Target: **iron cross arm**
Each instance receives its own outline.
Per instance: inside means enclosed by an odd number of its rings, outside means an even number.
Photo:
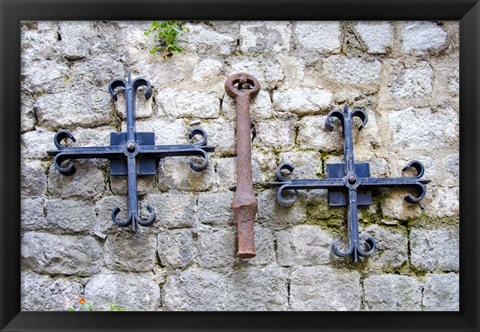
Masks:
[[[426,193],[426,185],[431,181],[422,179],[425,169],[421,162],[414,160],[409,162],[402,171],[413,169],[417,175],[406,177],[384,178],[370,177],[369,163],[360,163],[356,164],[354,160],[352,126],[354,117],[358,117],[361,121],[359,131],[365,126],[368,120],[367,114],[363,110],[355,109],[349,113],[349,109],[346,105],[343,110],[333,110],[327,116],[325,123],[325,128],[330,131],[334,129],[334,118],[340,120],[343,128],[344,150],[344,164],[327,164],[327,179],[290,179],[284,176],[290,174],[294,171],[294,165],[286,163],[281,165],[277,168],[276,176],[278,181],[271,183],[278,188],[276,199],[280,205],[287,207],[293,205],[297,198],[291,192],[288,199],[284,194],[292,190],[301,189],[328,189],[329,206],[348,206],[348,221],[349,243],[346,251],[341,251],[338,247],[338,241],[332,245],[334,253],[339,256],[353,255],[355,263],[359,256],[364,257],[373,253],[376,248],[376,242],[372,237],[365,240],[369,249],[365,250],[359,240],[358,231],[358,206],[370,205],[372,203],[371,196],[371,190],[380,187],[390,188],[395,187],[401,187],[415,190],[417,195],[407,194],[405,200],[410,203],[419,203],[424,197]]]
[[[152,225],[156,218],[155,212],[151,206],[146,207],[150,214],[146,220],[141,218],[138,206],[137,181],[137,176],[155,175],[159,160],[166,157],[191,156],[201,157],[202,161],[190,161],[191,169],[198,172],[205,170],[208,166],[208,153],[214,151],[214,147],[207,145],[208,139],[207,133],[202,128],[192,128],[188,134],[189,139],[200,137],[198,142],[191,144],[169,145],[155,145],[155,134],[151,132],[135,132],[135,100],[136,90],[141,87],[145,87],[144,95],[147,100],[152,94],[152,89],[149,82],[141,77],[132,80],[129,72],[127,80],[121,79],[116,79],[110,82],[108,88],[111,95],[116,101],[119,90],[125,90],[126,106],[127,132],[111,132],[110,137],[110,146],[78,147],[71,147],[61,143],[68,140],[77,141],[69,131],[61,130],[54,136],[54,144],[58,150],[47,151],[48,155],[54,156],[54,166],[63,175],[72,175],[76,170],[71,160],[97,158],[110,160],[110,174],[116,176],[128,176],[128,218],[124,221],[117,220],[117,216],[120,211],[118,207],[112,210],[112,221],[122,227],[132,225],[132,229],[136,231],[137,225],[147,226]]]

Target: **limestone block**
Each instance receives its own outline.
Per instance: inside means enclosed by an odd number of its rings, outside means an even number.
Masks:
[[[232,64],[232,67],[228,74],[231,75],[240,72],[244,72],[248,73],[253,76],[259,81],[261,89],[270,90],[275,89],[280,83],[284,78],[284,74],[280,65],[274,60],[270,58],[254,60],[254,59],[246,58]]]
[[[430,274],[426,276],[423,294],[423,311],[459,311],[459,276],[454,273],[449,273],[447,274]]]
[[[434,22],[422,21],[409,21],[405,22],[402,22],[401,28],[402,50],[407,53],[421,54],[429,50],[438,50],[442,48],[446,42],[447,34],[443,29]]]
[[[193,257],[192,248],[193,246],[192,231],[188,229],[176,229],[172,230],[162,231],[158,236],[158,243],[157,250],[161,265],[163,266],[175,268],[184,268],[193,262],[194,258]]]
[[[325,129],[325,122],[326,116],[305,116],[298,122],[298,134],[297,141],[301,148],[318,150],[326,152],[341,151],[343,150],[343,142],[341,126],[335,127],[331,133]]]
[[[215,182],[215,172],[211,161],[204,171],[197,172],[191,169],[190,164],[190,160],[195,160],[194,158],[178,157],[176,158],[166,158],[161,160],[159,164],[158,176],[159,180],[159,187],[163,190],[195,191],[206,191],[212,188],[212,187]]]
[[[256,131],[256,136],[254,140],[254,145],[258,145],[263,147],[279,149],[283,149],[292,148],[294,145],[294,140],[295,136],[293,128],[293,121],[279,120],[267,120],[261,123],[257,123],[255,127]]]
[[[288,310],[287,272],[283,269],[278,267],[266,267],[260,269],[246,268],[234,271],[228,278],[227,282],[227,287],[226,310],[233,311],[277,311]]]
[[[22,196],[43,196],[45,192],[47,185],[47,177],[45,171],[41,162],[37,161],[29,161],[21,163],[20,182],[21,192]]]
[[[234,224],[235,220],[234,221],[233,211],[231,206],[233,201],[234,193],[230,191],[223,191],[221,192],[203,193],[199,194],[197,203],[198,209],[198,218],[201,223],[221,227],[230,226]]]
[[[93,304],[94,309],[99,310],[108,310],[113,303],[128,311],[157,311],[161,304],[161,299],[160,288],[153,279],[153,275],[149,273],[144,274],[124,273],[102,273],[94,276],[85,286],[85,299]]]
[[[398,99],[420,97],[428,95],[432,93],[433,83],[433,71],[431,66],[425,61],[417,63],[416,67],[403,69],[395,77],[392,88],[393,96]]]
[[[222,34],[203,24],[193,23],[187,23],[185,26],[189,28],[189,32],[182,35],[182,41],[180,44],[183,49],[194,52],[200,54],[212,54],[229,55],[235,50],[236,40],[227,34]]]
[[[167,193],[160,194],[154,194],[148,195],[142,200],[141,205],[145,210],[147,205],[149,205],[157,212],[157,219],[152,226],[157,228],[160,227],[172,228],[191,227],[194,225],[195,221],[196,201],[195,196],[187,194]]]
[[[216,95],[195,91],[177,90],[169,88],[158,90],[157,97],[157,101],[160,113],[168,117],[173,117],[180,118],[184,117],[191,118],[202,118],[206,119],[211,118],[216,118],[219,116],[220,104],[220,99],[215,96]]]
[[[334,240],[331,234],[318,226],[310,225],[297,225],[290,229],[281,231],[277,233],[277,252],[279,264],[283,266],[292,266],[301,265],[308,266],[322,264],[327,264],[330,262],[331,248]]]
[[[299,197],[294,205],[290,207],[282,207],[276,200],[276,190],[264,190],[266,191],[259,192],[257,196],[258,207],[257,220],[259,224],[273,230],[281,230],[293,225],[295,225],[304,222],[306,218],[306,212],[305,203],[301,196]]]
[[[30,232],[23,235],[21,242],[21,257],[23,266],[31,269],[36,272],[46,274],[56,274],[86,276],[98,273],[104,264],[100,245],[96,240],[91,237],[81,237],[62,235],[53,235],[45,233],[38,233]]]
[[[95,208],[92,203],[78,200],[66,199],[50,199],[46,201],[45,206],[47,218],[47,224],[45,225],[46,229],[54,232],[69,233],[89,233],[93,232],[96,222]]]
[[[355,84],[372,85],[377,86],[380,82],[381,71],[382,65],[380,61],[376,60],[369,60],[358,58],[351,58],[343,56],[334,55],[325,59],[323,65],[324,75],[332,80],[342,83],[357,85]]]
[[[45,208],[44,206],[45,200],[44,198],[35,198],[22,196],[21,201],[21,229],[24,231],[31,231],[38,230],[42,229],[46,227]]]
[[[204,59],[195,65],[193,72],[193,81],[202,85],[207,85],[216,84],[219,76],[221,75],[222,68],[223,66],[222,62],[212,59]]]
[[[431,271],[439,270],[444,271],[459,271],[459,230],[455,228],[444,228],[431,229],[413,228],[410,233],[411,258],[411,262],[415,267],[426,270]]]
[[[145,272],[153,270],[155,264],[157,241],[155,235],[149,235],[136,232],[122,232],[115,234],[109,235],[106,239],[103,253],[106,265],[108,269],[113,270],[129,272]]]
[[[371,311],[421,311],[422,290],[420,284],[416,278],[400,275],[378,275],[367,277],[364,282],[365,309]]]
[[[291,310],[298,311],[355,311],[360,310],[361,298],[360,275],[357,271],[350,271],[333,269],[326,266],[314,266],[310,267],[298,267],[293,270],[291,278],[290,295],[290,300]]]
[[[225,302],[227,294],[227,288],[224,276],[218,273],[212,271],[195,268],[191,268],[187,270],[167,277],[167,281],[163,289],[164,299],[164,303],[166,310],[181,311],[216,311],[225,309]]]
[[[240,25],[240,50],[245,53],[266,52],[277,52],[288,51],[290,48],[290,42],[292,25],[288,22],[263,21],[261,22],[245,22]]]
[[[361,38],[367,47],[367,52],[373,54],[383,54],[387,53],[388,49],[392,47],[393,41],[393,28],[391,23],[387,22],[359,22],[354,24],[354,28]]]
[[[84,87],[77,87],[74,89],[47,94],[40,95],[36,100],[35,107],[39,125],[45,126],[46,128],[55,129],[63,128],[69,126],[98,126],[110,123],[111,103],[111,97],[108,92],[92,86],[86,86]]]
[[[341,45],[341,31],[339,22],[319,21],[312,22],[304,21],[296,24],[294,31],[296,38],[297,47],[301,49],[312,50],[319,52],[323,54],[331,52],[338,52]]]
[[[224,267],[233,265],[236,255],[236,233],[234,227],[222,228],[214,228],[206,227],[198,230],[197,251],[197,259],[199,266],[205,268]]]
[[[82,296],[83,290],[83,285],[76,281],[64,278],[51,278],[53,277],[38,274],[28,271],[23,271],[21,277],[21,311],[65,311],[70,307],[77,308],[79,305],[79,301]]]
[[[329,90],[305,88],[299,87],[297,88],[293,88],[277,91],[279,90],[274,91],[273,96],[273,105],[276,110],[291,112],[298,114],[316,114],[323,110],[326,110],[330,108],[333,100],[333,95]]]
[[[103,192],[105,188],[104,175],[102,171],[94,162],[86,160],[75,160],[74,164],[76,168],[76,172],[69,176],[62,175],[53,165],[50,168],[48,178],[48,191],[54,195],[64,197],[82,197],[91,198]]]
[[[365,240],[368,237],[373,237],[377,244],[377,250],[370,256],[368,256],[368,261],[370,266],[375,267],[387,266],[394,267],[401,267],[408,259],[408,238],[404,231],[396,228],[389,228],[376,225],[370,225],[362,230],[360,237]]]

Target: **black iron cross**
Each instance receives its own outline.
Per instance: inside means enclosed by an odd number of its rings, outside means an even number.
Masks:
[[[137,224],[143,226],[150,226],[156,220],[156,213],[150,205],[146,207],[151,215],[145,220],[141,219],[138,206],[137,185],[137,176],[155,175],[160,158],[176,156],[198,156],[204,159],[201,163],[190,161],[190,167],[197,172],[205,170],[208,165],[208,152],[213,152],[215,147],[207,146],[207,134],[202,128],[192,128],[187,135],[191,139],[198,134],[202,140],[195,144],[175,145],[155,145],[155,132],[136,132],[135,125],[135,102],[136,90],[140,87],[144,86],[144,93],[146,100],[152,96],[152,89],[148,80],[141,78],[132,79],[129,72],[128,80],[120,79],[115,79],[109,83],[108,88],[113,99],[117,100],[117,92],[121,89],[125,91],[126,107],[127,132],[110,132],[110,146],[102,147],[69,147],[61,144],[62,140],[69,139],[75,142],[74,136],[66,130],[61,130],[54,136],[54,143],[58,150],[47,151],[48,155],[55,156],[54,165],[59,172],[64,175],[72,175],[75,171],[75,166],[71,163],[64,164],[66,160],[93,158],[102,158],[110,160],[110,174],[118,176],[128,176],[128,206],[129,212],[128,217],[124,222],[117,219],[120,208],[116,207],[111,214],[113,222],[122,228],[131,224],[134,232],[137,228]]]
[[[404,167],[403,171],[412,168],[416,170],[417,175],[412,177],[384,178],[371,178],[369,163],[355,163],[353,150],[352,121],[355,116],[363,122],[359,127],[359,131],[366,125],[368,118],[364,110],[355,109],[350,112],[348,106],[344,106],[343,111],[335,109],[328,114],[325,123],[325,128],[330,131],[334,129],[333,118],[339,119],[343,127],[344,151],[344,163],[327,165],[327,179],[311,179],[301,180],[287,179],[282,175],[282,171],[293,172],[294,166],[290,164],[283,164],[278,167],[276,174],[278,181],[271,184],[278,187],[277,198],[278,203],[286,207],[293,205],[296,199],[294,195],[290,198],[285,198],[282,191],[296,189],[327,189],[329,206],[348,206],[348,224],[349,244],[346,251],[341,251],[338,247],[338,240],[332,246],[334,253],[341,257],[352,255],[356,263],[359,257],[370,256],[376,249],[376,241],[370,237],[365,240],[368,247],[365,251],[359,241],[358,226],[358,216],[357,207],[372,205],[371,189],[378,187],[408,187],[417,190],[417,197],[409,194],[404,198],[410,203],[418,203],[426,194],[426,185],[431,180],[421,180],[424,173],[424,167],[420,162],[415,160],[411,161]]]

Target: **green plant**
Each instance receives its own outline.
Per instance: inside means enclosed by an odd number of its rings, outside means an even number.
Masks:
[[[158,51],[163,51],[162,55],[165,59],[170,56],[175,52],[182,52],[182,48],[178,45],[178,37],[184,33],[189,31],[188,27],[184,26],[184,23],[176,21],[164,21],[160,23],[156,21],[153,21],[148,29],[143,33],[147,36],[154,33],[155,40],[158,44],[150,50],[150,53],[153,54]]]
[[[87,302],[83,297],[79,299],[80,307],[76,308],[72,306],[68,307],[67,311],[118,311],[118,312],[127,310],[126,309],[126,308],[121,307],[116,304],[111,304],[108,310],[103,309],[105,308],[94,309],[93,304],[89,302]]]

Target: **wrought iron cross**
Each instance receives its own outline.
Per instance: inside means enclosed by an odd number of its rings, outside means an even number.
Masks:
[[[344,163],[333,163],[327,165],[327,179],[312,179],[300,180],[284,178],[281,171],[293,172],[294,166],[287,163],[278,166],[276,174],[278,181],[271,184],[278,187],[277,198],[278,203],[286,207],[293,205],[296,199],[295,194],[290,198],[285,198],[282,192],[294,189],[328,189],[328,202],[330,206],[348,206],[348,223],[349,245],[345,252],[338,248],[338,239],[332,246],[334,253],[342,257],[352,255],[356,263],[359,257],[363,257],[371,255],[377,247],[375,240],[370,237],[364,241],[368,247],[365,251],[359,241],[358,224],[358,206],[367,206],[372,204],[371,189],[378,187],[408,187],[417,190],[417,195],[408,194],[404,199],[410,203],[418,203],[426,194],[426,185],[431,180],[421,180],[424,173],[424,166],[418,161],[414,160],[409,162],[402,171],[412,168],[416,171],[417,175],[412,177],[382,178],[371,178],[369,163],[355,163],[352,130],[353,117],[358,117],[362,122],[359,127],[359,131],[366,125],[368,118],[364,110],[355,109],[350,112],[347,105],[343,110],[333,110],[326,116],[325,128],[331,132],[334,127],[333,118],[339,119],[343,127],[344,151]]]
[[[150,82],[143,78],[132,79],[128,72],[128,80],[120,79],[115,79],[108,84],[108,89],[113,99],[117,100],[117,92],[124,89],[126,101],[127,132],[110,132],[110,146],[94,147],[69,147],[61,144],[63,139],[69,139],[75,142],[75,138],[69,131],[61,130],[54,136],[54,143],[58,150],[47,151],[48,155],[55,156],[54,165],[59,172],[64,175],[72,175],[76,170],[74,165],[69,162],[65,164],[66,160],[94,158],[102,158],[110,160],[110,174],[117,176],[128,176],[128,218],[124,221],[118,220],[117,216],[120,211],[119,207],[113,209],[111,216],[114,223],[121,227],[125,227],[131,224],[134,231],[137,229],[137,225],[150,226],[156,220],[156,213],[150,205],[146,207],[151,215],[145,220],[141,219],[138,206],[137,183],[137,176],[155,175],[157,171],[157,166],[160,159],[165,157],[182,156],[198,156],[204,159],[200,164],[190,160],[190,167],[197,172],[205,170],[208,165],[208,152],[213,152],[215,147],[207,146],[207,134],[202,128],[192,128],[187,135],[191,139],[198,134],[202,140],[195,144],[175,145],[155,145],[155,132],[136,132],[135,125],[135,98],[137,89],[143,86],[145,99],[151,98],[152,90]]]

